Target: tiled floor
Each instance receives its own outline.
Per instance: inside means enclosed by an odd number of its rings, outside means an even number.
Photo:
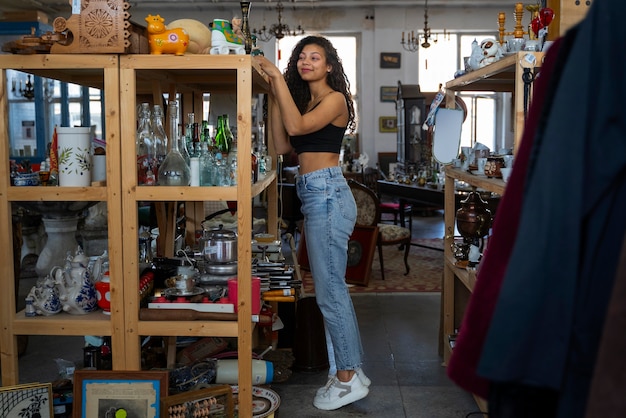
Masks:
[[[353,298],[360,326],[365,353],[364,371],[372,381],[368,397],[338,410],[328,412],[317,410],[312,404],[314,392],[326,382],[326,371],[311,373],[295,372],[286,382],[273,384],[272,388],[281,396],[281,404],[277,416],[281,418],[346,417],[359,417],[462,418],[478,409],[471,395],[458,388],[447,378],[438,353],[438,334],[440,318],[440,293],[409,294],[392,294],[358,295]],[[82,367],[82,355],[83,337],[60,337],[30,336],[25,354],[20,359],[20,382],[50,381],[58,378],[59,368],[66,360]],[[413,236],[427,238],[441,237],[443,233],[442,216],[438,212],[429,217],[415,216],[413,223]],[[26,282],[20,286],[29,288]]]

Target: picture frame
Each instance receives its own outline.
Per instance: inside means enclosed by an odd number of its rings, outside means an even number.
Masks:
[[[378,227],[374,226],[356,225],[348,243],[348,263],[346,271],[346,283],[357,285],[368,287],[371,274],[372,261],[374,256],[378,237]]]
[[[375,252],[378,235],[378,227],[374,226],[356,225],[349,239],[348,246],[348,263],[345,276],[347,284],[361,285],[367,287],[370,279],[372,262]],[[310,271],[309,262],[306,245],[306,241],[304,231],[300,237],[297,255],[298,261],[300,268],[305,270]]]
[[[174,418],[190,416],[198,416],[216,418],[230,418],[234,417],[234,413],[233,391],[230,385],[217,385],[206,388],[185,392],[170,396],[163,397],[161,400],[161,416],[165,418]]]
[[[74,400],[73,408],[75,416],[114,417],[116,412],[122,409],[127,411],[128,416],[134,416],[152,418],[160,418],[160,411],[161,399],[168,395],[169,385],[169,372],[165,370],[135,371],[85,370],[77,370],[74,374],[74,388],[73,392]]]
[[[401,68],[401,53],[397,52],[380,52],[380,69],[397,69]]]
[[[398,88],[397,86],[381,86],[380,89],[380,101],[383,102],[396,102],[397,98]]]
[[[393,133],[397,132],[397,117],[395,116],[383,116],[379,118],[379,131],[382,133]]]
[[[42,418],[53,418],[53,395],[51,383],[30,383],[0,387],[0,416],[8,418],[31,418],[38,415]]]

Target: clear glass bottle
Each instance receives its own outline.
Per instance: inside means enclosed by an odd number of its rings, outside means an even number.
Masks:
[[[180,151],[180,138],[177,137],[177,101],[171,100],[168,106],[168,114],[170,122],[170,135],[172,145],[161,166],[159,172],[159,185],[166,186],[189,186],[191,178],[190,168]]]
[[[214,184],[217,186],[230,186],[230,170],[226,159],[224,159],[224,155],[218,150],[215,155],[214,180]]]
[[[152,120],[152,129],[156,153],[157,166],[160,167],[168,151],[168,138],[164,126],[164,113],[163,108],[160,104],[155,104],[153,109]]]
[[[227,165],[229,172],[230,186],[235,186],[238,184],[237,181],[238,176],[237,169],[238,164],[237,157],[237,142],[233,140],[232,146],[228,154],[227,161]]]
[[[214,158],[208,146],[208,142],[203,142],[201,147],[200,166],[200,186],[214,186],[213,178]]]
[[[182,124],[178,124],[177,131],[177,138],[179,150],[183,156],[188,166],[190,163],[190,157],[191,157],[187,147],[187,143]]]
[[[142,103],[139,112],[139,119],[136,137],[137,171],[137,180],[139,185],[156,185],[156,151],[153,138],[151,126],[151,113],[149,103]]]

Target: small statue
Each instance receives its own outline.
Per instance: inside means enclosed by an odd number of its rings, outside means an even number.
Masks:
[[[159,15],[149,15],[144,19],[148,24],[147,28],[148,34],[148,38],[151,54],[158,55],[164,54],[184,55],[189,44],[189,35],[184,29],[180,28],[166,29],[163,18]]]

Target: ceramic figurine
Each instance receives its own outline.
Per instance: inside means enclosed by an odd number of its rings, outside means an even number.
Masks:
[[[89,259],[82,252],[79,248],[73,257],[68,257],[65,267],[55,266],[51,269],[50,274],[59,290],[59,297],[63,306],[63,311],[73,314],[77,314],[82,315],[96,310],[97,306],[97,299],[95,287],[88,267]]]
[[[184,55],[189,44],[189,36],[185,30],[181,28],[166,29],[163,18],[159,15],[149,15],[144,19],[148,24],[147,28],[148,34],[148,40],[151,54],[158,55],[165,54]]]
[[[502,58],[504,54],[501,46],[495,39],[491,38],[483,39],[479,47],[482,52],[482,57],[478,65],[480,69],[485,66],[495,62]]]
[[[28,295],[27,298],[32,299],[36,315],[50,316],[61,312],[62,306],[58,290],[52,277],[48,275],[41,281],[37,283],[37,285],[33,286]]]

